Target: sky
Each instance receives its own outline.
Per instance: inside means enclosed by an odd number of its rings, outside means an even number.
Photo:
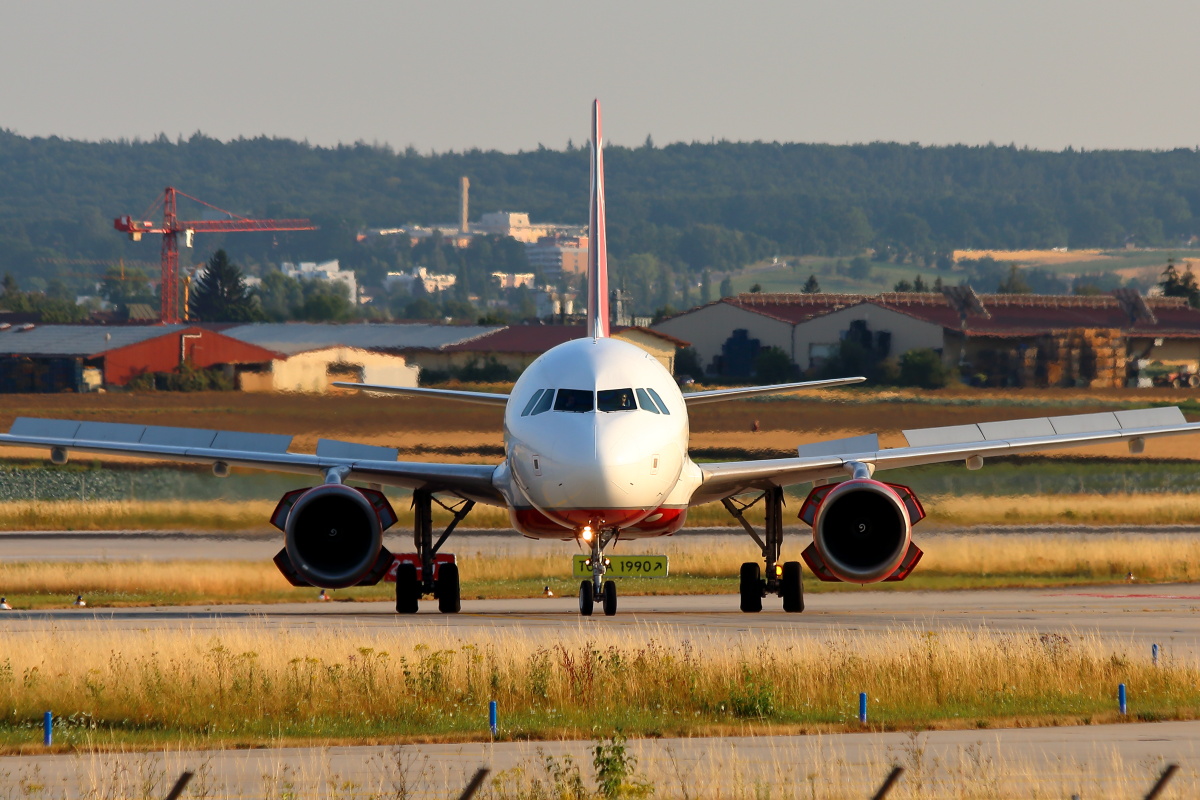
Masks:
[[[1194,0],[906,0],[685,2],[540,0],[406,2],[402,0],[146,2],[122,0],[0,0],[0,127],[24,135],[94,140],[189,136],[196,130],[224,140],[268,134],[324,145],[361,141],[440,152],[478,148],[511,152],[587,141],[591,99],[601,99],[607,141],[627,145],[701,141],[993,143],[1057,150],[1065,147],[1163,149],[1200,145],[1200,75],[1196,55],[1200,5]]]

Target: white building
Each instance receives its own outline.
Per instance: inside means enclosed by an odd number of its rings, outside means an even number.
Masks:
[[[281,263],[281,270],[285,276],[301,280],[317,280],[340,281],[347,285],[351,302],[356,303],[360,302],[356,276],[353,271],[341,269],[339,261],[335,259],[330,261],[320,262],[301,262],[297,264],[286,262]]]
[[[387,291],[391,292],[399,288],[406,289],[411,293],[414,283],[419,280],[427,293],[431,293],[444,290],[452,287],[456,284],[457,276],[450,274],[443,274],[431,273],[425,267],[417,266],[410,272],[389,272],[384,280],[384,286]]]

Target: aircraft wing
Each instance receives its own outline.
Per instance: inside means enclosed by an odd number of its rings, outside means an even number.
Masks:
[[[881,450],[874,435],[802,446],[798,458],[700,464],[702,483],[693,496],[692,503],[709,502],[743,492],[848,476],[848,462],[865,463],[881,470],[1026,453],[1095,444],[1127,441],[1136,453],[1148,438],[1200,432],[1200,423],[1188,423],[1178,407],[1158,408],[1015,420],[903,431],[909,446]]]
[[[361,390],[371,392],[397,394],[422,397],[430,397],[453,401],[498,406],[506,406],[510,395],[497,393],[442,389],[410,387],[401,387],[360,383],[344,382],[333,382],[334,386]]]
[[[843,378],[773,385],[701,391],[686,393],[682,396],[688,407],[698,405],[772,394],[783,394],[860,383],[867,379],[863,377]]]
[[[399,452],[395,449],[320,438],[315,454],[289,453],[292,437],[284,435],[114,423],[30,418],[16,418],[8,434],[0,434],[0,445],[50,448],[53,461],[64,461],[70,451],[133,456],[180,462],[206,463],[321,476],[330,468],[345,467],[348,471],[343,479],[414,489],[447,492],[490,505],[505,505],[505,500],[491,480],[496,466],[396,461]]]

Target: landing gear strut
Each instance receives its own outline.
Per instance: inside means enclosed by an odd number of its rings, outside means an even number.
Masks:
[[[440,613],[458,613],[461,608],[461,589],[457,564],[441,564],[435,580],[435,557],[441,547],[457,526],[473,508],[474,501],[465,500],[455,505],[448,505],[435,498],[429,490],[417,490],[413,492],[414,526],[414,543],[421,562],[421,576],[418,580],[416,566],[409,564],[399,564],[396,574],[396,608],[398,613],[416,613],[419,597],[431,594],[437,598]],[[434,502],[453,514],[453,519],[435,542],[433,538],[432,506]]]
[[[770,594],[782,597],[784,612],[800,612],[804,609],[800,561],[779,563],[784,536],[783,515],[784,493],[782,487],[770,487],[750,503],[741,504],[730,498],[721,500],[726,509],[742,526],[746,532],[760,547],[765,567],[765,577],[761,575],[759,563],[747,562],[742,565],[739,578],[740,609],[744,612],[753,613],[762,611],[762,599]],[[745,517],[743,512],[763,500],[765,509],[765,527],[761,537]]]
[[[617,608],[617,585],[613,580],[604,581],[603,577],[607,569],[608,561],[603,554],[604,548],[618,537],[618,530],[614,528],[607,531],[599,530],[589,536],[590,528],[585,528],[585,533],[579,538],[590,544],[591,550],[589,561],[593,574],[592,578],[581,582],[579,596],[579,607],[581,616],[592,616],[595,601],[600,598],[605,616],[615,616]]]

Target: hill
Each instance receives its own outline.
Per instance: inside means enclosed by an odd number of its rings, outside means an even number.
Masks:
[[[678,274],[728,270],[768,255],[853,255],[870,246],[891,259],[929,264],[958,248],[1113,248],[1131,240],[1143,246],[1175,246],[1192,236],[1200,209],[1200,151],[1037,151],[1006,146],[832,145],[721,142],[607,150],[610,244],[618,268],[636,254],[649,254]],[[355,266],[358,228],[444,221],[456,218],[458,177],[471,177],[473,215],[500,208],[529,211],[534,220],[581,223],[586,219],[587,157],[583,149],[425,154],[362,144],[323,148],[288,140],[260,138],[221,142],[198,133],[185,140],[94,142],[24,137],[0,130],[0,270],[39,281],[69,271],[37,259],[157,259],[153,242],[131,243],[111,229],[113,216],[141,213],[168,183],[224,208],[252,216],[310,216],[323,229],[310,234],[202,236],[194,261],[221,245],[245,263],[338,257]]]

